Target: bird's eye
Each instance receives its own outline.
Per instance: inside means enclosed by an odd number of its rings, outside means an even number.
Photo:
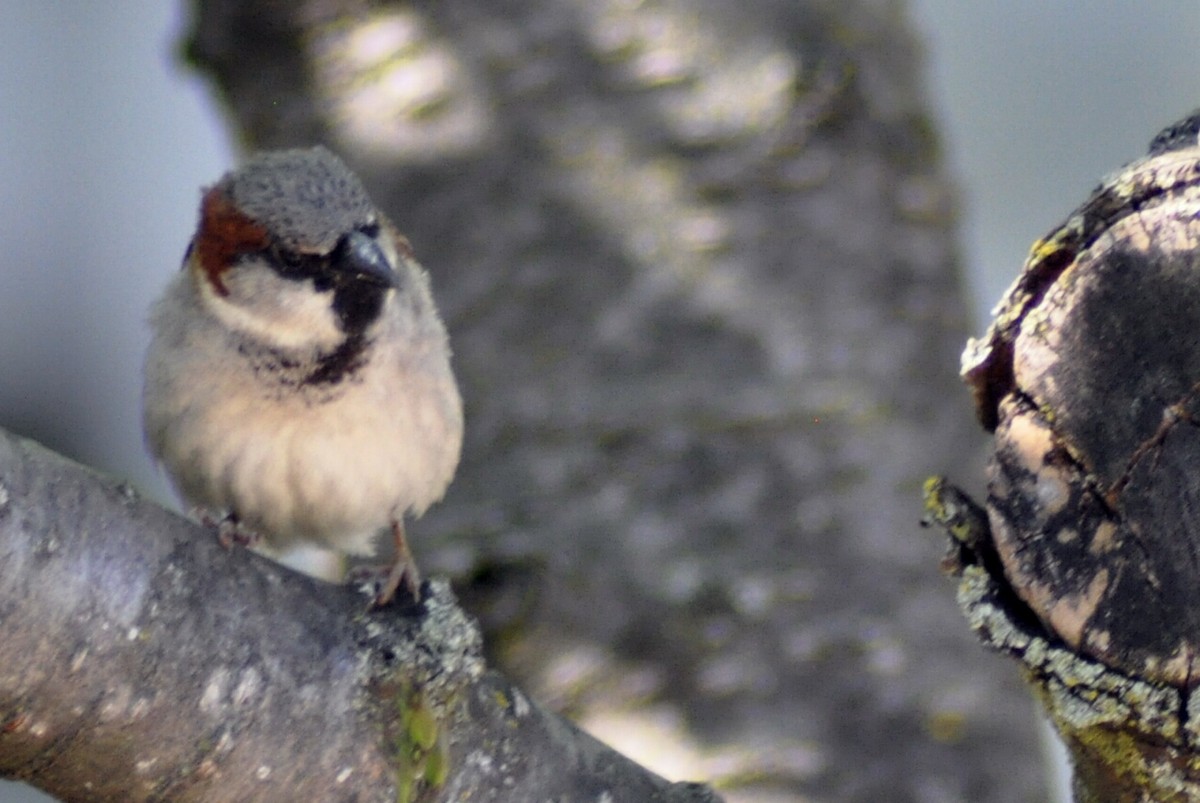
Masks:
[[[288,278],[305,278],[313,273],[313,260],[310,256],[298,253],[292,250],[276,246],[270,249],[269,256],[281,275]]]
[[[360,226],[358,230],[365,235],[372,238],[377,237],[380,231],[379,223],[374,221]]]

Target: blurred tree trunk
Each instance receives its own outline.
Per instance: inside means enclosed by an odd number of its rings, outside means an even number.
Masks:
[[[204,0],[195,4],[186,58],[210,77],[248,148],[270,148],[324,141],[347,158],[414,244],[449,323],[469,421],[464,463],[446,501],[412,528],[416,556],[429,571],[452,573],[461,596],[483,620],[488,650],[538,696],[606,736],[617,733],[636,758],[766,799],[1029,801],[1041,795],[1032,716],[1015,677],[972,644],[935,569],[935,546],[918,531],[920,481],[935,470],[975,477],[981,453],[955,370],[965,334],[964,300],[953,249],[955,208],[921,90],[919,54],[899,3],[774,0],[414,2]]]

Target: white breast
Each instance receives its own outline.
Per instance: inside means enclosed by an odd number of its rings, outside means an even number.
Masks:
[[[232,511],[276,549],[304,541],[355,554],[370,554],[374,535],[407,512],[418,515],[443,495],[457,466],[462,440],[462,406],[450,369],[444,330],[434,314],[429,326],[412,328],[388,312],[374,330],[365,366],[320,398],[298,392],[281,394],[267,384],[233,348],[228,333],[212,321],[182,326],[184,316],[197,314],[187,272],[182,273],[152,314],[155,336],[146,363],[145,427],[150,448],[166,469],[180,494],[191,504],[219,515]]]

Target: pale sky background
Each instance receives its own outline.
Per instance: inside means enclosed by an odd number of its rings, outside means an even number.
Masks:
[[[0,424],[125,479],[164,499],[168,493],[143,452],[139,421],[140,361],[148,336],[145,310],[178,265],[195,220],[200,186],[217,178],[232,161],[231,143],[200,79],[181,74],[173,51],[182,23],[175,5],[157,0],[130,0],[109,4],[62,0],[49,3],[6,3],[0,47],[0,271]],[[1200,4],[1193,0],[1081,3],[1076,0],[914,0],[915,26],[927,43],[927,84],[965,211],[960,243],[978,314],[990,307],[1019,270],[1031,242],[1060,222],[1104,175],[1141,154],[1156,131],[1200,105],[1200,75],[1195,49],[1200,38]],[[12,787],[0,784],[0,801],[22,802]]]
[[[960,241],[980,320],[1018,274],[1031,243],[1061,222],[1109,172],[1142,155],[1156,132],[1200,106],[1200,4],[1190,0],[1154,0],[1132,3],[1122,0],[911,0],[914,26],[927,46],[926,83],[966,211]]]

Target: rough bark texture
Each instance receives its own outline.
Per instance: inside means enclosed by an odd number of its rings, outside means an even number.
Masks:
[[[920,480],[933,470],[971,471],[973,435],[953,369],[965,327],[952,250],[953,208],[922,101],[915,50],[896,3],[775,0],[628,3],[441,0],[402,4],[208,0],[196,4],[187,57],[211,77],[248,146],[268,148],[323,140],[346,158],[414,243],[449,325],[469,420],[463,465],[446,501],[410,529],[416,557],[428,572],[450,572],[463,599],[483,621],[488,649],[535,696],[595,727],[615,722],[622,737],[649,726],[654,745],[690,741],[686,776],[715,779],[733,800],[1029,801],[1040,797],[1035,735],[1020,685],[973,649],[930,564],[933,548],[916,528]]]
[[[1200,113],[1166,130],[1153,140],[1149,155],[1105,180],[1082,206],[1034,246],[1024,271],[1004,298],[986,337],[968,344],[963,371],[975,392],[980,420],[996,434],[989,474],[987,516],[957,514],[971,504],[936,483],[929,488],[933,518],[949,524],[961,551],[951,563],[963,570],[960,599],[985,642],[1019,657],[1074,757],[1076,796],[1081,801],[1200,800],[1197,649],[1200,645],[1200,490],[1195,469],[1200,457],[1200,326]]]
[[[0,776],[28,781],[66,801],[437,801],[594,800],[710,803],[718,799],[701,786],[667,783],[543,709],[483,665],[478,628],[460,611],[444,582],[435,580],[419,607],[367,611],[368,597],[350,588],[319,583],[240,549],[226,550],[208,533],[28,441],[0,433]]]

